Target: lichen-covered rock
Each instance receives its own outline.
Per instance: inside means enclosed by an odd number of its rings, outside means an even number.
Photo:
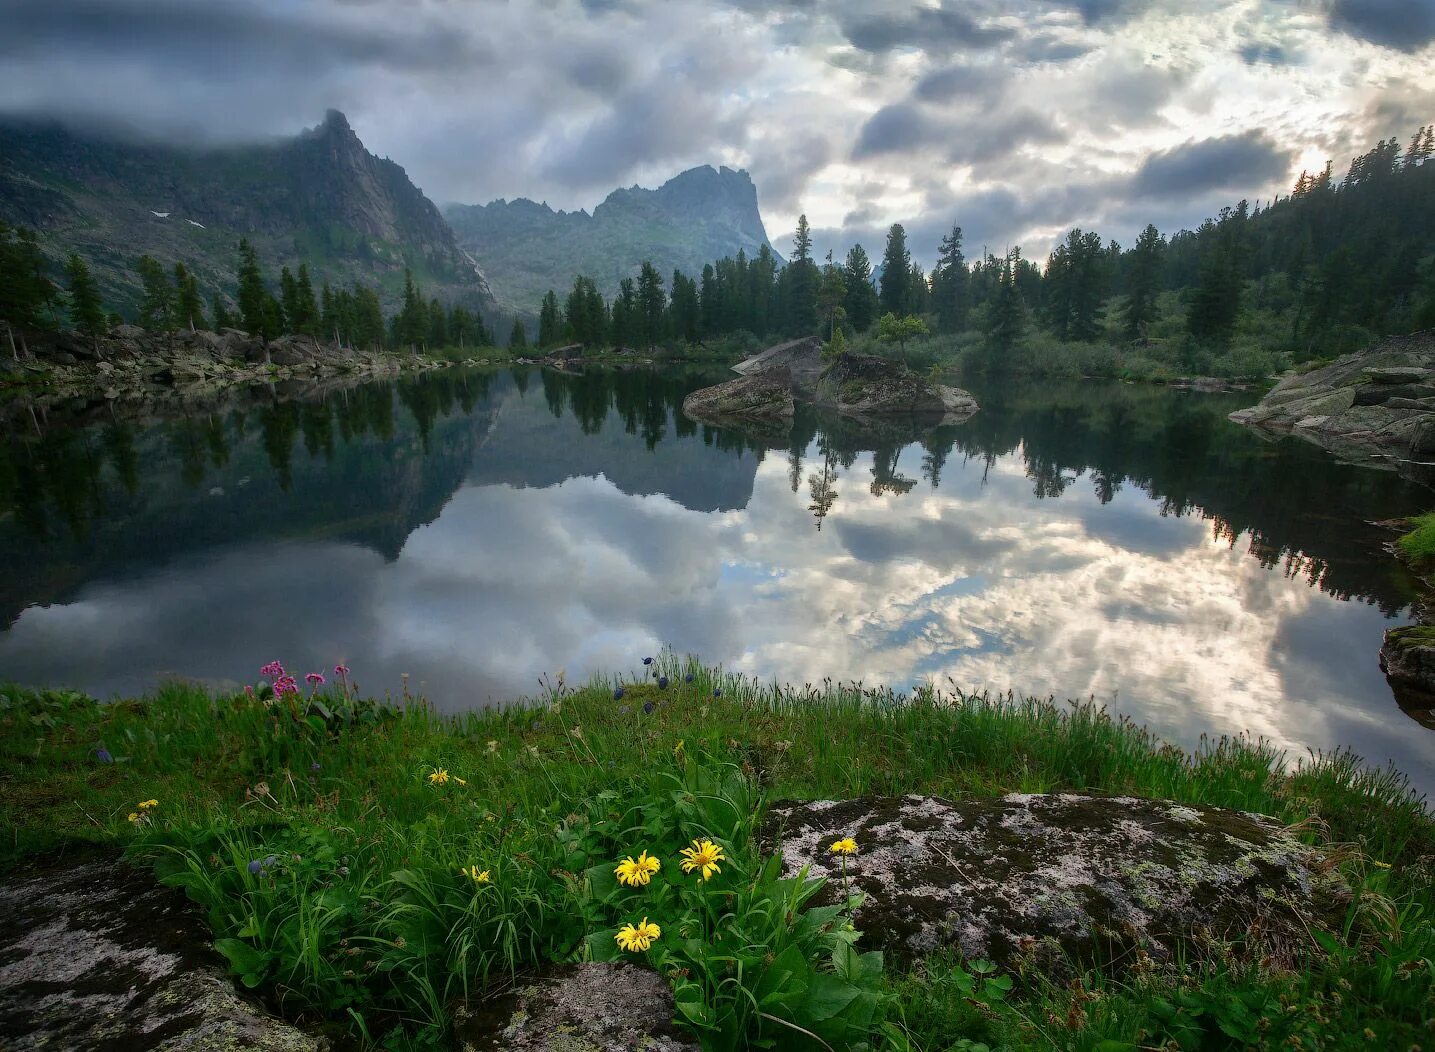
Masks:
[[[948,422],[961,422],[978,410],[976,399],[964,390],[934,384],[912,372],[904,363],[877,356],[847,353],[839,356],[831,362],[818,380],[814,400],[817,405],[832,407],[843,414],[877,416],[899,414],[922,415],[944,418]]]
[[[329,1043],[273,1018],[240,996],[210,944],[207,925],[181,892],[157,885],[151,876],[112,860],[93,860],[46,864],[8,874],[0,891],[0,913],[7,921],[0,929],[0,1047],[9,1052],[44,1049],[71,1052],[215,1052],[244,1049],[256,1052],[322,1052]]]
[[[1170,958],[1179,943],[1197,951],[1227,937],[1244,939],[1250,952],[1282,958],[1335,916],[1349,893],[1313,851],[1263,816],[1128,797],[1106,798],[1072,794],[1011,794],[998,800],[953,801],[921,796],[776,804],[770,810],[764,834],[791,876],[805,866],[830,880],[821,894],[830,902],[841,898],[844,880],[866,897],[855,918],[866,944],[908,960],[948,945],[970,958],[988,958],[1014,967],[1033,961],[1050,970],[1066,961],[1134,960],[1135,946],[1157,959]],[[856,838],[860,854],[847,860],[847,875],[828,845],[845,835]]]
[[[1385,633],[1378,661],[1389,681],[1399,707],[1423,726],[1435,729],[1435,626],[1419,624],[1388,629]]]
[[[795,414],[794,400],[789,385],[790,377],[786,368],[775,368],[691,392],[683,401],[683,413],[694,419],[720,422],[725,418],[756,420],[790,420]]]
[[[456,1047],[463,1052],[682,1052],[698,1052],[699,1042],[673,1026],[674,1004],[668,983],[653,971],[627,963],[584,963],[564,968],[521,985],[517,991],[485,1002],[461,1008],[455,1013]]]
[[[1397,469],[1421,482],[1428,480],[1428,472],[1406,469],[1407,459],[1427,457],[1430,452],[1425,430],[1435,419],[1435,407],[1424,402],[1435,395],[1435,329],[1404,336],[1386,338],[1369,348],[1308,371],[1288,374],[1255,406],[1230,414],[1232,420],[1267,432],[1296,434],[1345,458],[1362,463]]]

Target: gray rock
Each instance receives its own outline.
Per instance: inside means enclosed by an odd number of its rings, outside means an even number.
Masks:
[[[828,849],[834,840],[851,835],[860,853],[847,861],[847,882],[866,897],[855,918],[865,943],[906,961],[949,945],[970,958],[986,958],[1010,965],[1034,960],[1050,968],[1068,960],[1133,959],[1136,946],[1159,959],[1171,959],[1180,945],[1198,953],[1227,936],[1246,939],[1245,951],[1288,961],[1296,948],[1310,946],[1310,931],[1336,921],[1350,892],[1318,857],[1268,817],[1129,797],[1104,798],[1072,794],[1012,794],[997,800],[950,801],[926,797],[780,803],[771,808],[763,835],[782,854],[786,875],[810,866],[812,875],[830,878],[820,898],[839,901],[844,883],[841,860]]]
[[[1435,329],[1400,337],[1389,337],[1368,348],[1315,369],[1287,374],[1256,406],[1230,414],[1233,421],[1273,434],[1294,433],[1354,462],[1411,472],[1401,459],[1412,451],[1425,454],[1424,424],[1435,420],[1435,403],[1425,404],[1435,390]]]
[[[819,379],[814,400],[816,404],[833,408],[839,412],[859,416],[877,416],[897,414],[921,414],[947,418],[949,422],[959,422],[971,416],[978,408],[975,398],[963,390],[936,385],[915,374],[904,363],[873,355],[843,354],[830,363]]]
[[[789,385],[789,374],[786,368],[774,368],[692,392],[685,398],[682,407],[685,414],[694,419],[721,422],[723,418],[732,418],[766,420],[791,419],[795,411],[794,400]]]
[[[8,920],[0,930],[0,1047],[10,1050],[64,1049],[68,1052],[97,1052],[120,1049],[142,1052],[217,1052],[239,1048],[269,1052],[322,1052],[329,1043],[273,1018],[240,996],[210,946],[207,925],[181,892],[159,886],[146,874],[107,858],[39,865],[9,874],[0,892],[0,911]]]
[[[669,985],[656,972],[628,963],[586,963],[566,967],[523,984],[515,993],[461,1009],[455,1013],[455,1047],[462,1052],[646,1052],[696,1052],[700,1047],[696,1039],[673,1026],[674,1005]]]
[[[822,341],[817,337],[808,337],[775,345],[733,366],[733,370],[747,377],[775,370],[786,370],[792,390],[800,400],[810,400],[814,397],[818,380],[827,363],[822,354]]]
[[[1435,729],[1435,627],[1418,624],[1386,630],[1379,656],[1380,666],[1389,681],[1399,707],[1423,726]]]

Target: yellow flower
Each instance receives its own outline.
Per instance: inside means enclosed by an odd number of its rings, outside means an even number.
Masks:
[[[858,847],[854,839],[850,837],[846,837],[833,842],[830,846],[830,851],[835,854],[851,856],[858,852]]]
[[[137,806],[142,810],[157,807],[160,802],[156,799],[150,799],[149,800],[141,801]]]
[[[649,922],[645,916],[638,925],[627,924],[616,933],[615,940],[622,949],[629,952],[644,952],[649,949],[653,941],[661,936],[661,930],[659,926]]]
[[[685,740],[679,740],[676,744],[673,750],[674,757],[679,762],[683,762],[685,754],[684,751]]]
[[[645,886],[649,883],[651,876],[659,871],[661,864],[659,860],[642,851],[636,860],[629,856],[619,863],[614,872],[620,883],[630,886]]]
[[[128,821],[138,824],[141,820],[141,816],[137,813],[132,812],[128,816]]]
[[[499,742],[496,740],[488,740],[487,745],[488,752],[495,753],[499,751]]]
[[[1391,864],[1373,859],[1371,861],[1374,866],[1381,869],[1391,869]]]
[[[469,867],[459,869],[459,874],[470,878],[477,884],[485,884],[490,883],[491,876],[489,870],[479,870],[476,864]]]
[[[457,776],[452,776],[452,780],[457,784],[461,786],[467,786],[467,781]]]
[[[725,857],[721,848],[710,840],[695,840],[690,848],[681,849],[680,853],[684,859],[680,866],[685,872],[690,873],[700,870],[703,880],[708,880],[715,873],[720,872],[719,862],[724,861]]]
[[[446,769],[437,769],[428,775],[428,781],[434,785],[444,785],[449,781],[450,776]]]

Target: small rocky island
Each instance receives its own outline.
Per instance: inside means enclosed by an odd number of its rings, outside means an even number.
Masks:
[[[691,393],[683,402],[683,411],[692,418],[714,422],[729,420],[771,421],[791,418],[799,401],[858,417],[919,416],[937,423],[962,423],[979,409],[975,397],[962,389],[935,384],[912,372],[904,363],[873,355],[843,353],[830,360],[824,358],[820,338],[810,337],[773,346],[733,367],[741,377]]]

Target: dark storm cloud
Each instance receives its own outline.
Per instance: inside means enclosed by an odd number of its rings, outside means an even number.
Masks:
[[[1264,64],[1275,65],[1286,65],[1294,59],[1282,45],[1267,43],[1251,43],[1241,47],[1238,52],[1244,62],[1250,65]]]
[[[946,102],[963,97],[987,97],[999,88],[999,82],[992,68],[967,65],[955,65],[933,70],[925,74],[917,83],[914,92],[917,97],[927,102]]]
[[[909,101],[886,106],[876,112],[863,126],[852,152],[853,159],[864,159],[888,153],[914,150],[941,136],[941,126],[921,107]]]
[[[1332,27],[1353,36],[1387,47],[1407,52],[1418,51],[1435,40],[1435,0],[1333,0],[1330,9],[1330,20]]]
[[[232,72],[254,73],[254,63],[279,72],[289,66],[292,77],[338,66],[376,66],[401,71],[469,68],[494,58],[487,45],[414,18],[403,32],[394,32],[390,26],[363,25],[333,18],[321,19],[252,4],[196,3],[167,0],[9,0],[0,7],[0,57],[31,57],[54,50],[67,55],[125,56],[153,62],[157,68],[201,70],[213,78]]]
[[[1288,174],[1293,151],[1279,146],[1260,131],[1249,131],[1242,134],[1191,142],[1147,157],[1133,177],[1131,188],[1138,196],[1157,197],[1184,195],[1219,189],[1237,192],[1254,189]]]
[[[1023,106],[1005,110],[983,107],[968,113],[934,110],[912,102],[902,102],[883,107],[864,124],[852,152],[853,160],[859,160],[888,154],[924,152],[937,155],[952,164],[980,164],[1006,156],[1029,144],[1050,144],[1065,141],[1065,135],[1049,116]]]
[[[865,51],[882,52],[905,47],[940,53],[969,48],[989,48],[1013,38],[1017,33],[1008,27],[982,23],[963,12],[950,7],[917,8],[905,13],[872,15],[857,13],[843,18],[840,24],[844,34],[853,46]]]

